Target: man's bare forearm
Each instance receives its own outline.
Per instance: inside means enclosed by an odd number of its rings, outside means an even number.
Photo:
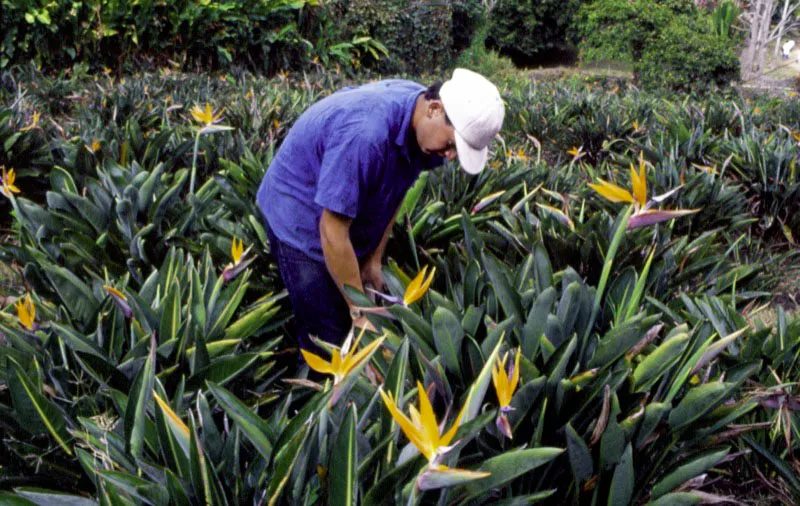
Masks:
[[[323,253],[327,268],[349,305],[353,305],[343,290],[344,285],[350,285],[363,292],[363,288],[358,261],[349,236],[349,220],[336,215],[324,209],[320,224],[320,234]]]

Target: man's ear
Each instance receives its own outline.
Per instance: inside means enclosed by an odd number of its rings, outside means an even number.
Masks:
[[[435,99],[429,101],[427,107],[427,114],[428,118],[432,118],[440,114],[444,114],[444,108],[441,100]]]

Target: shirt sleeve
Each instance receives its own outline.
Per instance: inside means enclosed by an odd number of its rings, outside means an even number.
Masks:
[[[354,219],[368,197],[369,183],[380,162],[380,150],[368,132],[356,129],[338,134],[328,139],[323,155],[315,197],[315,203],[326,209]]]

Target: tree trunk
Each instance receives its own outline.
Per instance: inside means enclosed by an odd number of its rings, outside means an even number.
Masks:
[[[761,13],[762,16],[759,28],[759,35],[758,50],[756,54],[756,68],[757,76],[760,77],[764,72],[766,65],[766,55],[770,38],[770,31],[771,21],[774,10],[774,0],[767,0]]]
[[[745,17],[749,25],[750,31],[746,47],[742,55],[741,64],[741,71],[744,80],[751,80],[760,77],[763,71],[766,49],[769,41],[771,16],[774,11],[774,0],[753,0],[750,5]]]
[[[750,30],[745,47],[740,59],[742,76],[744,80],[752,80],[761,77],[767,67],[766,60],[769,45],[775,40],[775,58],[780,54],[781,44],[784,34],[789,33],[800,26],[795,14],[800,6],[800,0],[778,0],[782,5],[779,21],[774,28],[770,25],[777,6],[775,0],[753,0],[749,5],[747,10],[742,16]]]

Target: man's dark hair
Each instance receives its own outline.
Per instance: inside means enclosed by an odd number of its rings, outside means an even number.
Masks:
[[[439,93],[444,81],[438,80],[431,84],[425,92],[424,97],[427,100],[441,100]],[[452,125],[452,124],[445,110],[445,120],[448,125]]]
[[[426,100],[439,100],[440,98],[439,93],[444,81],[438,80],[430,85],[426,91],[424,96]]]

